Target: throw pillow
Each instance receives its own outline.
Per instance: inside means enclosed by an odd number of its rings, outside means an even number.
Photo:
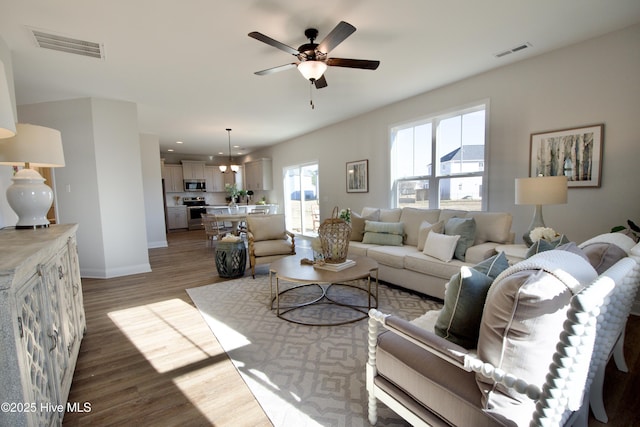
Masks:
[[[450,235],[459,235],[460,237],[455,250],[454,257],[462,261],[465,261],[465,255],[467,248],[473,245],[475,238],[476,223],[474,218],[450,218],[445,225],[445,234]]]
[[[568,238],[564,234],[557,238],[552,241],[548,241],[544,239],[540,239],[533,243],[531,247],[526,251],[525,259],[530,257],[538,253],[554,249],[558,246],[562,245],[569,242]]]
[[[351,214],[351,224],[352,230],[350,238],[351,241],[362,241],[364,233],[365,223],[366,220],[374,220],[378,217],[375,215],[367,216],[363,216],[353,212]]]
[[[453,236],[436,233],[429,233],[426,240],[423,252],[425,254],[433,257],[445,262],[449,262],[453,257],[456,247],[458,241],[461,236]]]
[[[601,274],[621,259],[627,256],[627,252],[613,243],[595,242],[583,246],[582,248],[590,263],[595,269],[598,274]]]
[[[472,267],[478,271],[485,274],[490,277],[494,280],[501,272],[505,270],[509,267],[509,263],[507,258],[504,252],[501,252],[489,258]]]
[[[402,235],[386,233],[380,233],[376,232],[366,231],[363,236],[362,243],[383,245],[388,246],[403,246],[403,237]]]
[[[403,227],[403,223],[397,222],[387,222],[373,221],[365,220],[365,232],[385,233],[397,235],[403,235],[404,230]]]
[[[444,304],[434,327],[434,333],[456,344],[468,349],[476,348],[484,304],[488,290],[493,282],[493,278],[473,268],[463,266],[458,274],[452,277],[445,290]]]
[[[423,251],[427,237],[430,232],[440,233],[441,234],[444,230],[444,221],[439,221],[434,224],[432,224],[427,221],[423,221],[420,226],[418,232],[418,237],[417,248],[419,251]]]

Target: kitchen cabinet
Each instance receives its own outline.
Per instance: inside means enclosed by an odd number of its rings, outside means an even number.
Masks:
[[[0,389],[0,401],[12,405],[0,412],[0,425],[25,426],[44,426],[61,425],[82,338],[86,328],[75,236],[77,225],[53,225],[46,229],[30,230],[5,229],[0,231],[0,321],[3,326],[3,332],[0,336],[0,356],[3,385]]]
[[[167,216],[168,226],[169,230],[176,229],[188,228],[187,207],[185,206],[168,206],[167,209]]]
[[[194,180],[192,179],[205,180],[205,162],[199,161],[188,161],[185,160],[181,161],[182,165],[183,180]]]
[[[183,177],[183,168],[181,165],[165,164],[163,171],[163,176],[165,183],[165,192],[184,192]]]
[[[253,191],[260,190],[272,190],[272,164],[271,159],[263,158],[257,160],[245,163],[244,166],[245,176],[244,189]]]
[[[205,166],[205,172],[206,192],[225,192],[225,175],[220,170],[218,166]]]

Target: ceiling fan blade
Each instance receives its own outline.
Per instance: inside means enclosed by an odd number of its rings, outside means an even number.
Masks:
[[[375,70],[379,67],[380,61],[366,60],[355,59],[335,58],[329,58],[326,62],[328,66],[332,66],[362,69]]]
[[[287,70],[291,68],[295,68],[297,65],[297,63],[289,63],[291,64],[286,64],[279,66],[259,71],[255,72],[254,74],[262,76],[263,75],[267,75],[282,71]]]
[[[279,49],[296,56],[299,54],[299,51],[296,49],[271,38],[261,33],[257,32],[250,32],[248,36]]]
[[[318,46],[317,49],[321,52],[327,54],[336,47],[354,32],[356,31],[356,28],[347,22],[341,21],[324,39]]]
[[[316,89],[320,89],[328,86],[326,79],[324,75],[323,75],[320,77],[321,78],[314,81],[314,86],[315,84]]]

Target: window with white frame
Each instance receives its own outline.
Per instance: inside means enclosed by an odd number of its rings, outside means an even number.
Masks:
[[[391,176],[393,192],[392,202],[394,206],[401,207],[409,206],[425,208],[440,208],[470,210],[480,210],[484,208],[483,197],[485,178],[486,147],[485,138],[487,123],[487,105],[483,103],[455,111],[396,126],[391,129]]]

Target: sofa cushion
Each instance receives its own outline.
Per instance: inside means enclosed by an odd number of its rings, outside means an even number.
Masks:
[[[391,246],[403,246],[403,235],[386,233],[373,232],[365,231],[362,241],[362,243],[382,245]]]
[[[292,250],[291,242],[288,240],[282,239],[280,240],[272,240],[258,241],[254,243],[254,252],[255,256],[261,257],[273,255],[277,255],[290,254]]]
[[[459,272],[461,267],[468,264],[459,260],[453,259],[449,262],[445,262],[416,250],[416,251],[405,255],[404,264],[405,262],[404,268],[408,270],[427,275],[440,278],[443,280],[443,286],[451,277]]]
[[[246,220],[249,229],[253,236],[255,241],[260,241],[278,239],[286,239],[285,228],[285,218],[284,214],[275,214],[273,215],[248,215]]]
[[[399,222],[402,211],[402,209],[400,208],[392,208],[390,209],[380,209],[380,212],[379,221],[384,222],[392,222],[396,223]]]
[[[438,221],[433,224],[427,221],[423,221],[420,225],[418,231],[418,235],[417,248],[419,251],[423,251],[427,236],[431,232],[440,233],[441,235],[444,231],[444,221]],[[407,244],[410,244],[408,237],[407,239]]]
[[[508,213],[488,212],[473,211],[467,213],[467,218],[474,218],[476,225],[476,229],[474,245],[481,244],[485,242],[508,243],[511,241],[511,237],[512,215]]]
[[[450,218],[445,224],[445,235],[456,235],[460,236],[454,253],[454,257],[463,261],[465,261],[465,254],[468,247],[472,246],[475,239],[475,234],[476,226],[475,219],[471,218]]]
[[[419,229],[424,221],[434,224],[438,222],[440,209],[428,209],[410,208],[404,207],[402,211],[399,221],[404,224],[404,230],[406,237],[405,243],[414,246],[418,246],[419,236]]]
[[[580,256],[570,252],[554,250],[541,253],[510,267],[497,277],[488,292],[482,317],[478,345],[479,358],[515,376],[540,387],[544,382],[566,314],[572,296],[597,277],[595,270]],[[529,399],[478,374],[476,379],[483,396],[484,407],[498,413],[510,413],[516,405],[528,404]]]
[[[426,240],[423,252],[425,254],[436,258],[442,261],[449,262],[453,258],[460,235],[448,235],[436,233],[429,233]]]
[[[377,246],[370,248],[367,252],[367,256],[375,260],[380,264],[400,269],[404,269],[405,259],[405,255],[418,252],[414,246]]]
[[[479,330],[486,294],[493,280],[503,271],[509,267],[506,255],[502,252],[473,267],[462,266],[459,272],[451,278],[446,287],[445,291],[444,306],[439,315],[435,327],[435,333],[450,341],[469,349],[476,347],[478,339]]]
[[[438,220],[442,220],[446,223],[449,219],[454,218],[464,218],[468,215],[468,211],[458,210],[446,209],[442,209],[439,216]]]
[[[378,219],[380,215],[374,214],[367,216],[362,216],[352,211],[351,216],[351,227],[352,229],[350,239],[352,241],[362,241],[363,235],[364,235],[365,221],[368,220],[374,221]]]
[[[362,218],[366,217],[370,217],[371,219],[372,220],[376,221],[380,220],[380,209],[378,208],[368,207],[364,207],[361,213]]]
[[[476,264],[481,262],[491,257],[496,254],[496,247],[500,244],[492,242],[486,242],[481,244],[469,247],[465,254],[465,262],[472,264]]]
[[[351,258],[359,256],[366,256],[369,249],[373,248],[378,247],[378,245],[372,244],[366,244],[359,241],[350,241],[348,249],[348,257]]]
[[[381,380],[385,380],[414,398],[432,411],[443,416],[454,425],[463,426],[486,427],[500,425],[495,419],[481,409],[481,394],[475,385],[473,373],[457,368],[437,356],[423,350],[411,342],[390,332],[384,332],[379,336],[376,354],[376,361],[377,373],[383,378],[376,378],[376,384],[383,388],[385,384],[377,384]]]

